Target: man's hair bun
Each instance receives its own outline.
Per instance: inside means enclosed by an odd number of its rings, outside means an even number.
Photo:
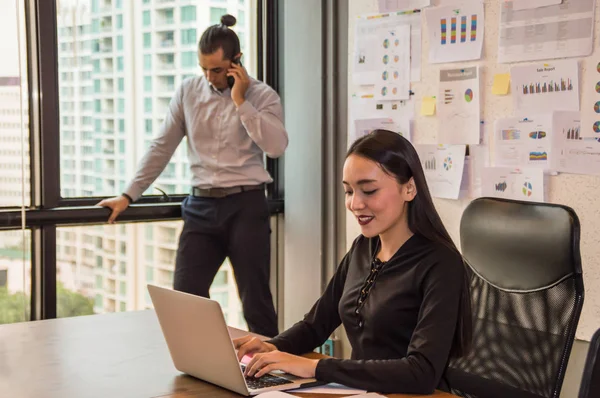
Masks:
[[[226,14],[222,16],[220,20],[221,24],[228,27],[233,27],[236,23],[237,21],[235,17],[229,14]]]

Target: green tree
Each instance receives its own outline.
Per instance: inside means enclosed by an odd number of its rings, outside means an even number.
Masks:
[[[12,323],[25,321],[30,319],[30,300],[28,296],[22,292],[18,292],[13,294],[9,293],[6,287],[0,287],[0,324]],[[93,307],[93,300],[82,295],[82,294],[68,290],[59,281],[57,284],[57,313],[58,317],[68,317],[94,314]]]
[[[29,312],[29,298],[21,291],[11,295],[6,287],[0,287],[0,324],[20,322],[30,319]]]
[[[82,294],[68,290],[59,281],[57,284],[57,317],[68,317],[94,314],[93,307],[93,300],[82,295]]]

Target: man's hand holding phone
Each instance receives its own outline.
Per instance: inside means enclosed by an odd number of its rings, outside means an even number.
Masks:
[[[232,99],[237,107],[241,106],[245,101],[245,95],[250,83],[250,79],[245,68],[240,64],[232,61],[230,70],[229,68],[226,76],[233,77],[234,83],[231,89],[231,93]]]

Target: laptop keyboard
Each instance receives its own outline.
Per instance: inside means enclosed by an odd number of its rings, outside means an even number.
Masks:
[[[255,378],[254,376],[249,376],[245,377],[246,383],[249,389],[258,389],[276,386],[287,384],[292,384],[292,381],[288,380],[284,378],[269,374],[266,374],[259,378]],[[245,365],[240,365],[243,371],[245,371]]]

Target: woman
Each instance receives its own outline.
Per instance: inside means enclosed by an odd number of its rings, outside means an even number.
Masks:
[[[448,389],[442,378],[450,357],[462,356],[468,349],[471,338],[471,313],[468,283],[462,258],[445,229],[434,207],[417,153],[411,144],[400,135],[386,130],[376,130],[354,142],[347,154],[343,172],[343,183],[346,195],[346,208],[356,217],[362,232],[342,261],[324,293],[301,322],[267,342],[248,336],[234,340],[240,360],[246,353],[253,356],[246,368],[247,375],[257,377],[274,370],[280,370],[303,377],[315,377],[321,381],[341,383],[352,387],[387,393],[432,393],[435,388]],[[322,345],[341,322],[344,326],[352,348],[351,360],[327,359],[313,360],[297,356]]]

